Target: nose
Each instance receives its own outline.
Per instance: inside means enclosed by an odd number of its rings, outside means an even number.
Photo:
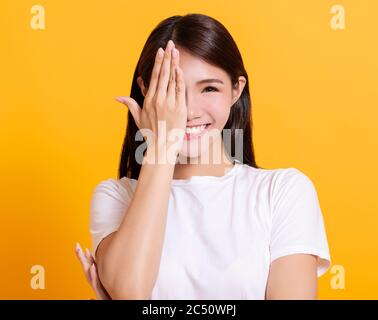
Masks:
[[[187,118],[188,122],[194,119],[202,117],[201,116],[201,111],[198,107],[198,103],[195,103],[195,102],[191,96],[190,98],[187,92],[186,95],[187,113]]]

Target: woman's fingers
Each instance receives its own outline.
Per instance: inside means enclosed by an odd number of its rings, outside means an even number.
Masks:
[[[179,108],[186,108],[185,85],[184,79],[183,77],[183,73],[180,67],[178,66],[177,65],[176,72],[176,100]]]
[[[96,294],[96,296],[98,299],[100,295],[101,297],[101,292],[100,294],[101,289],[99,286],[99,284],[97,272],[95,265],[93,264],[90,269],[91,281],[91,285]]]
[[[84,271],[88,271],[90,266],[90,263],[87,258],[84,254],[82,249],[79,243],[77,243],[76,246],[75,251],[84,270]]]
[[[172,55],[170,71],[170,77],[168,87],[167,98],[168,106],[175,107],[176,101],[175,97],[176,87],[176,71],[178,55],[178,51],[175,47],[172,50]]]
[[[98,277],[97,275],[97,271],[95,265],[91,265],[93,266],[90,268],[91,279],[92,279],[91,285],[95,292],[96,296],[97,299],[102,300],[105,293],[101,291],[103,290],[102,289],[99,285]]]
[[[120,96],[115,98],[117,101],[127,106],[129,109],[134,119],[136,124],[137,124],[138,128],[140,128],[141,114],[142,109],[140,107],[136,101],[132,98],[130,97]]]
[[[160,47],[157,52],[155,58],[155,62],[151,75],[149,87],[145,97],[146,100],[151,100],[154,96],[157,89],[157,86],[161,67],[164,55],[164,51],[165,50]]]
[[[99,280],[97,272],[96,266],[97,265],[93,264],[90,269],[90,273],[92,281],[91,284],[93,289],[94,289],[96,296],[98,300],[109,300],[110,298],[105,289]]]
[[[79,243],[77,243],[76,246],[75,251],[78,258],[80,262],[84,273],[86,277],[88,282],[91,282],[90,276],[90,272],[89,271],[92,264],[92,262],[87,258],[83,252]]]
[[[77,242],[75,250],[77,256],[82,266],[84,273],[89,284],[90,284],[96,295],[97,299],[105,300],[110,298],[106,291],[103,287],[98,277],[97,271],[96,264],[93,257],[88,248],[87,247],[84,254],[79,243]]]
[[[162,65],[158,82],[158,86],[156,96],[156,102],[162,107],[166,97],[167,93],[167,89],[170,75],[171,53],[172,49],[174,46],[173,40],[169,40],[165,50],[164,59]]]
[[[90,266],[88,274],[89,278],[89,279],[92,283],[93,280],[92,275],[90,271],[93,266],[96,266],[96,264],[93,257],[88,248],[86,248],[85,253],[85,255]]]
[[[94,259],[88,248],[86,248],[85,253],[85,255],[88,260],[91,264],[96,262],[94,260]]]

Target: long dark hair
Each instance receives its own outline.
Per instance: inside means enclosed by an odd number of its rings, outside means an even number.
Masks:
[[[226,71],[230,77],[233,85],[237,85],[239,76],[244,76],[247,81],[241,95],[236,103],[232,106],[229,117],[224,129],[231,129],[231,146],[225,149],[228,155],[242,163],[257,168],[253,147],[252,134],[251,103],[248,76],[244,66],[242,58],[237,46],[231,35],[221,23],[213,18],[202,14],[188,14],[184,16],[177,15],[168,18],[159,23],[151,33],[145,44],[136,67],[133,78],[130,96],[143,108],[144,97],[136,80],[140,75],[146,87],[148,88],[157,50],[161,47],[165,48],[167,43],[170,39],[177,45],[185,49],[195,56]],[[123,144],[119,167],[118,178],[127,177],[134,179],[138,179],[141,167],[135,158],[136,149],[145,141],[136,141],[137,126],[129,110],[126,133]],[[235,153],[235,141],[236,129],[242,129],[243,138],[243,147],[241,159]]]

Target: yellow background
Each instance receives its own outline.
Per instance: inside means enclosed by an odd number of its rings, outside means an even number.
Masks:
[[[316,186],[325,221],[333,265],[342,265],[345,269],[345,290],[335,290],[330,287],[331,271],[320,278],[319,299],[378,299],[377,209],[378,153],[378,92],[378,44],[376,40],[378,28],[378,0],[345,1],[261,0],[249,1],[125,1],[117,0],[57,1],[1,0],[0,5],[0,119],[1,171],[0,194],[1,225],[0,236],[0,299],[85,299],[94,296],[84,277],[74,254],[75,242],[90,247],[89,222],[89,203],[94,186],[102,180],[116,176],[122,142],[126,126],[126,110],[112,98],[118,95],[128,95],[135,66],[148,35],[161,20],[174,14],[199,13],[208,14],[222,22],[234,37],[242,54],[251,82],[255,148],[258,164],[266,168],[297,167],[309,176]],[[46,290],[34,290],[30,288],[31,265],[44,265],[46,273]],[[30,27],[31,7],[37,3],[45,7],[46,30],[34,30]],[[343,5],[346,11],[345,30],[333,30],[330,26],[332,15],[329,10],[333,4]]]

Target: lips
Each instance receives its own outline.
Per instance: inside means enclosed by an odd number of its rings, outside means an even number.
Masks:
[[[197,126],[187,127],[185,131],[185,135],[184,138],[185,140],[189,140],[193,139],[198,138],[208,131],[208,127],[212,124],[209,123],[207,124]]]

